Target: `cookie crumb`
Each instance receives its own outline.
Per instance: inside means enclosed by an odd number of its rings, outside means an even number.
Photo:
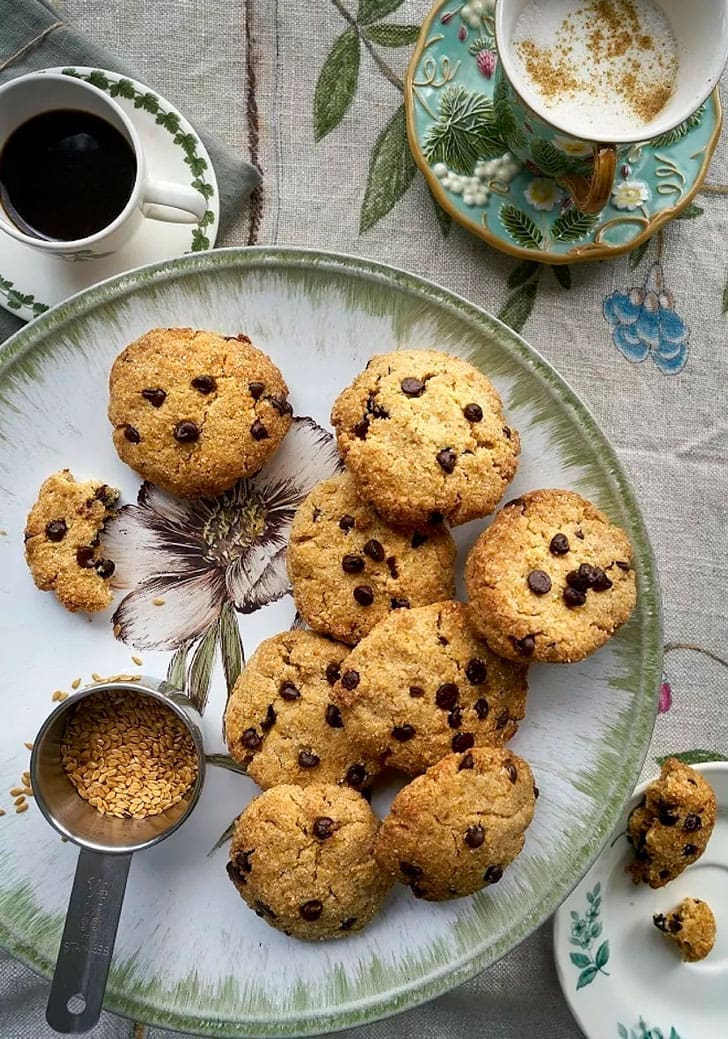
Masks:
[[[667,914],[657,913],[653,915],[653,922],[656,928],[677,945],[684,962],[696,962],[705,958],[711,951],[715,943],[716,925],[714,914],[708,904],[700,899],[687,897],[683,899],[676,907]]]

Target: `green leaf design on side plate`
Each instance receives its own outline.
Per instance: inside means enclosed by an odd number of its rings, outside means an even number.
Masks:
[[[366,189],[360,216],[360,234],[369,230],[390,211],[395,204],[404,194],[414,179],[416,168],[407,140],[404,105],[400,105],[381,133],[375,145],[370,162]]]
[[[94,70],[87,76],[87,81],[91,84],[104,91],[108,90],[110,86],[110,82],[105,74],[100,70]]]
[[[496,129],[493,106],[489,98],[482,94],[467,91],[463,86],[448,86],[441,94],[437,121],[428,130],[423,143],[423,151],[430,163],[443,162],[456,173],[471,175],[477,161],[498,157],[508,149]]]
[[[374,43],[386,47],[394,48],[412,44],[416,42],[421,28],[416,25],[393,24],[381,23],[367,27],[364,31],[367,38]]]
[[[218,636],[218,625],[216,621],[209,626],[206,633],[198,643],[194,651],[188,672],[186,693],[200,714],[204,714],[208,697]]]
[[[198,226],[192,230],[192,239],[191,252],[207,251],[210,247],[210,240]]]
[[[629,1039],[628,1029],[622,1024],[618,1022],[618,1034],[621,1039]]]
[[[650,244],[650,240],[648,239],[642,243],[636,248],[629,253],[628,262],[628,266],[630,270],[635,270],[641,262]]]
[[[584,214],[575,209],[571,209],[562,214],[552,225],[551,233],[554,238],[560,241],[569,243],[577,241],[589,235],[599,221],[599,214]]]
[[[552,265],[551,269],[553,276],[563,289],[568,290],[572,289],[572,278],[570,266],[566,265],[562,266],[558,265]]]
[[[514,267],[507,279],[507,287],[512,290],[517,288],[524,284],[540,273],[542,265],[533,260],[523,260]]]
[[[515,290],[508,299],[498,315],[499,319],[517,332],[521,331],[530,317],[533,310],[538,290],[538,279],[536,278],[525,283]]]
[[[591,965],[591,961],[589,957],[584,954],[571,952],[570,959],[573,964],[578,967],[581,968],[587,967]]]
[[[604,967],[609,960],[609,944],[607,940],[598,947],[595,959],[595,965],[600,969]]]
[[[550,141],[542,138],[535,138],[531,144],[531,153],[533,161],[543,173],[550,177],[556,177],[566,170],[570,164],[566,155],[558,150]]]
[[[668,758],[674,758],[686,764],[691,765],[713,761],[728,761],[728,757],[720,752],[706,749],[695,749],[687,751],[671,753],[656,758],[657,762],[661,767]]]
[[[504,226],[513,239],[522,247],[534,249],[541,249],[544,242],[544,237],[543,233],[533,220],[523,211],[511,203],[507,203],[501,206],[499,215]]]
[[[360,40],[355,28],[350,28],[341,34],[334,43],[321,69],[316,85],[313,104],[314,114],[314,140],[319,141],[341,122],[353,99],[357,86],[360,62]]]
[[[594,979],[599,970],[599,968],[595,966],[588,966],[580,974],[577,983],[577,991],[590,984]]]
[[[380,19],[398,9],[402,4],[404,0],[360,0],[357,15],[357,21],[362,25],[367,25]]]

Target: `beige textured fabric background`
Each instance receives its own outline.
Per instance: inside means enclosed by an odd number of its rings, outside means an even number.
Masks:
[[[421,177],[372,231],[359,235],[359,216],[371,151],[380,131],[401,102],[401,96],[364,49],[355,101],[339,126],[319,143],[314,140],[312,102],[317,75],[333,43],[347,26],[342,9],[356,14],[355,0],[57,0],[59,11],[92,39],[108,47],[183,110],[192,123],[205,123],[227,147],[261,166],[264,187],[250,211],[240,215],[222,244],[294,245],[330,249],[381,260],[430,278],[497,313],[510,295],[505,281],[516,264],[455,227],[444,238]],[[665,232],[661,262],[679,314],[691,328],[689,359],[680,375],[663,375],[650,358],[632,365],[617,351],[602,312],[604,296],[644,283],[657,243],[635,272],[626,259],[571,268],[573,287],[566,292],[547,269],[542,274],[534,311],[524,329],[524,336],[554,364],[589,405],[617,449],[636,486],[657,553],[663,586],[666,643],[689,645],[665,656],[673,708],[659,716],[644,775],[656,772],[655,755],[701,747],[728,757],[728,669],[709,654],[726,656],[728,565],[728,418],[728,317],[723,300],[727,276],[728,195],[714,192],[695,199],[705,213],[694,219],[674,223]],[[576,1039],[580,1035],[559,992],[551,955],[551,929],[548,925],[479,979],[425,1007],[355,1033],[365,1039],[492,1036],[496,1039]],[[47,985],[7,959],[0,961],[0,1038],[44,1039],[51,1034],[43,1019]],[[141,1029],[106,1014],[92,1036],[108,1039],[161,1039],[170,1033]],[[407,0],[383,21],[418,24],[429,9],[426,1]],[[728,184],[728,146],[722,141],[708,179],[711,185]],[[377,49],[396,75],[402,76],[411,47]]]

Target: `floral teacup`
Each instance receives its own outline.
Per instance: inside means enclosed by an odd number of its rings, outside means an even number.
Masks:
[[[652,119],[639,126],[639,132],[627,127],[620,133],[611,132],[608,142],[598,140],[575,107],[567,119],[555,117],[548,109],[541,95],[514,58],[512,45],[517,22],[528,0],[498,0],[495,13],[495,33],[498,56],[494,94],[495,115],[500,133],[514,155],[553,178],[569,192],[577,208],[584,213],[599,213],[609,201],[619,160],[636,144],[657,138],[685,121],[699,109],[716,85],[728,58],[728,21],[723,0],[703,0],[697,5],[686,4],[683,0],[659,0],[677,41],[678,69],[672,91],[666,103]],[[543,7],[552,0],[542,0]]]

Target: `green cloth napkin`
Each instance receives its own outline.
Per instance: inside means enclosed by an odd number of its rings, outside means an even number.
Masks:
[[[37,69],[68,65],[94,66],[134,77],[134,71],[103,48],[89,41],[79,32],[65,23],[54,8],[42,0],[0,0],[0,83]],[[224,232],[227,223],[237,215],[252,191],[259,184],[260,176],[255,168],[222,148],[200,127],[195,127],[209,152],[218,180],[221,212],[220,233]],[[0,343],[23,326],[23,321],[0,309]]]

